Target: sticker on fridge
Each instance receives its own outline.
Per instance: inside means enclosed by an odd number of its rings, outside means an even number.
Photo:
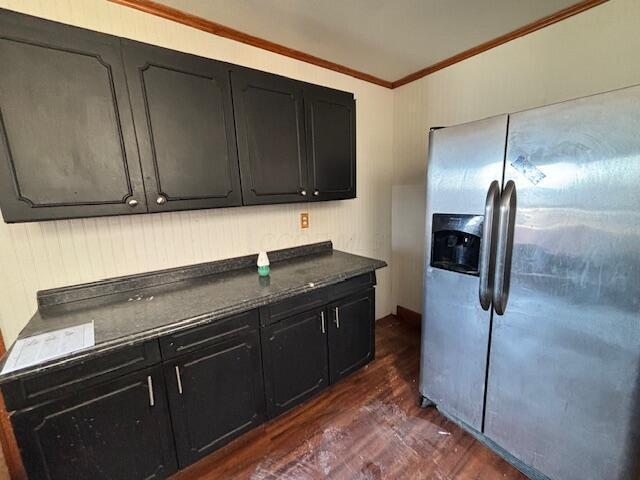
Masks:
[[[531,162],[523,156],[519,155],[514,161],[509,164],[520,173],[526,177],[533,185],[537,185],[539,182],[545,178],[545,174],[539,169]]]

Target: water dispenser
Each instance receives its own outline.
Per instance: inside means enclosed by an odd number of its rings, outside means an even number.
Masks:
[[[484,215],[456,214],[443,214],[437,213],[433,215],[432,223],[431,266],[433,267],[465,274],[478,276],[479,255]]]

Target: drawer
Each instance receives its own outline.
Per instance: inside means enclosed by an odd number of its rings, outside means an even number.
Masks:
[[[269,305],[260,308],[260,321],[262,326],[271,325],[283,319],[299,313],[326,305],[328,302],[328,292],[326,288],[303,294],[298,295],[276,303]]]
[[[41,374],[14,381],[2,386],[6,405],[8,411],[16,410],[63,396],[123,375],[129,372],[144,368],[160,362],[160,354],[157,340],[151,340],[142,344],[128,347],[91,358],[76,364],[45,372]]]
[[[217,343],[232,336],[247,332],[258,327],[258,310],[252,310],[247,312],[222,319],[216,320],[208,324],[188,329],[172,334],[160,338],[160,348],[163,359],[173,358],[184,353],[206,346]]]
[[[375,272],[372,272],[357,276],[329,287],[329,297],[330,301],[346,296],[359,291],[368,289],[376,284]]]

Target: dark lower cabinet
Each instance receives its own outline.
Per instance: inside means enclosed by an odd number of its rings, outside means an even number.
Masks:
[[[262,333],[262,343],[266,398],[268,416],[272,418],[307,399],[328,386],[328,357],[326,338],[327,327],[325,309],[315,309],[286,319],[276,324],[263,328]]]
[[[375,323],[374,317],[375,311],[375,298],[374,289],[369,290],[347,297],[329,306],[329,315],[331,320],[329,328],[329,354],[330,378],[331,384],[346,376],[373,360],[375,353],[375,337],[374,333]]]
[[[155,367],[131,374],[114,381],[82,391],[69,397],[17,412],[11,418],[29,480],[45,479],[52,480],[87,479],[102,480],[157,479],[164,478],[177,469],[161,368]]]
[[[247,431],[301,403],[374,359],[374,276],[368,274],[291,298],[247,312],[147,341],[143,344],[98,356],[83,363],[24,379],[16,379],[1,387],[11,409],[17,409],[11,417],[23,461],[30,479],[62,480],[75,479],[109,480],[126,479],[160,479],[212,452]]]
[[[309,197],[307,190],[307,168],[305,142],[303,95],[301,83],[294,80],[248,69],[233,69],[232,80],[235,117],[244,205],[306,201]]]
[[[309,187],[312,200],[317,201],[355,198],[356,192],[355,102],[353,94],[307,84],[304,89],[307,153],[309,176]]]
[[[260,336],[257,330],[226,340],[221,343],[195,351],[164,364],[164,369],[171,412],[177,452],[180,466],[185,466],[220,447],[239,435],[263,422],[264,418],[264,396],[260,349]]]
[[[235,206],[242,204],[229,73],[229,66],[221,62],[132,41],[123,41],[123,53],[142,165],[149,211],[157,212],[175,210]]]
[[[13,222],[146,212],[146,204],[124,70],[117,38],[6,11],[0,10],[0,140],[0,199],[4,221]]]

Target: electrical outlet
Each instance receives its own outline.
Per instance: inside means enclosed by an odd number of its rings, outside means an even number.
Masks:
[[[300,227],[303,229],[309,228],[309,214],[307,213],[301,213],[300,216]]]

